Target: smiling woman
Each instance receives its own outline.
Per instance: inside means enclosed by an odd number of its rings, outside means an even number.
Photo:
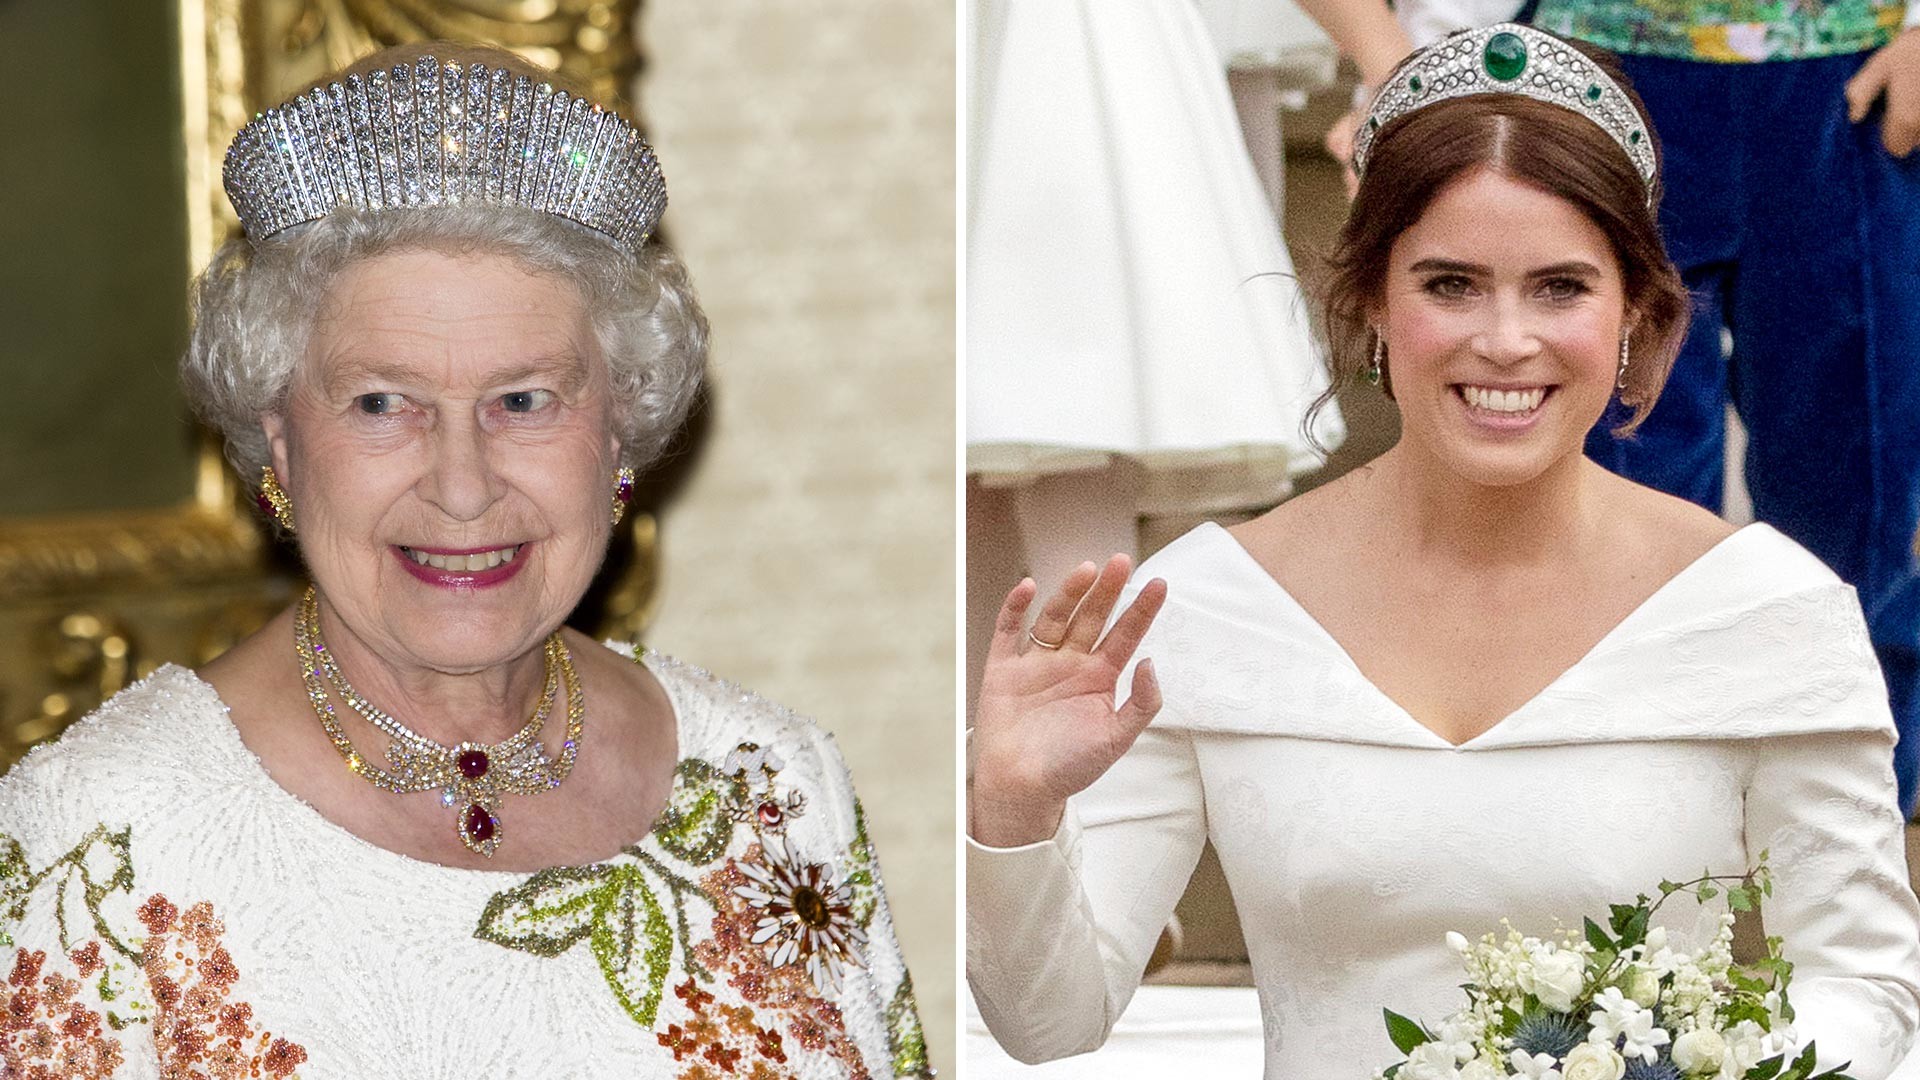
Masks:
[[[313,584],[301,601],[201,670],[163,666],[0,779],[0,939],[16,949],[0,1074],[132,1075],[685,1077],[713,1068],[762,1077],[928,1075],[925,1043],[862,813],[831,737],[788,711],[672,659],[563,628],[601,563],[635,482],[681,424],[703,372],[708,327],[678,259],[650,239],[667,197],[652,148],[623,120],[550,84],[551,75],[505,52],[437,44],[381,52],[248,124],[227,156],[226,185],[244,227],[202,276],[183,374],[189,394],[303,561]]]
[[[1337,382],[1363,377],[1389,391],[1401,414],[1401,440],[1370,464],[1233,529],[1203,524],[1131,571],[1125,557],[1082,566],[1022,630],[1038,590],[1026,580],[1006,598],[980,686],[969,789],[968,972],[983,1017],[1002,1046],[1025,1061],[1086,1051],[1106,1039],[1208,840],[1232,886],[1260,994],[1268,1076],[1363,1076],[1393,1059],[1378,1022],[1383,1004],[1437,1017],[1456,1006],[1460,968],[1444,934],[1567,924],[1670,880],[1745,872],[1769,850],[1776,883],[1764,910],[1766,932],[1784,936],[1800,1038],[1817,1042],[1822,1067],[1883,1080],[1920,1030],[1920,905],[1909,888],[1891,765],[1892,719],[1854,592],[1794,542],[1760,524],[1737,530],[1704,511],[1610,474],[1583,455],[1587,435],[1616,397],[1642,417],[1658,394],[1686,323],[1685,295],[1657,237],[1658,151],[1640,103],[1607,61],[1532,28],[1508,24],[1457,35],[1409,58],[1383,89],[1360,136],[1360,184],[1324,305]],[[1671,1060],[1630,1072],[1607,1033],[1522,1053],[1487,1029],[1444,1032],[1403,1080],[1498,1078],[1521,1056],[1528,1076],[1683,1076]],[[1696,1022],[1663,986],[1643,995],[1678,1037]],[[1709,941],[1718,924],[1667,909],[1675,940]]]

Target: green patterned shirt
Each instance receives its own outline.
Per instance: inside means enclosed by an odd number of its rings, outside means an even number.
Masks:
[[[1559,35],[1583,39],[1620,53],[1702,61],[1739,63],[1808,58],[1861,52],[1879,48],[1900,31],[1906,6],[1903,0],[1541,0],[1534,24]]]

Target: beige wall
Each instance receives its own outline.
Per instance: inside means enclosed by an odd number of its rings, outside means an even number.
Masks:
[[[635,100],[660,153],[672,199],[664,227],[691,267],[714,328],[713,414],[689,480],[662,516],[664,596],[650,643],[794,706],[836,733],[865,802],[937,1067],[953,1074],[954,343],[954,10],[945,0],[646,0],[638,33],[647,62]]]

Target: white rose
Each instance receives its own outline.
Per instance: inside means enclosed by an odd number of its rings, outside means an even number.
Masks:
[[[1459,1073],[1460,1080],[1503,1080],[1505,1073],[1481,1059],[1476,1058],[1460,1068]]]
[[[1673,1063],[1686,1073],[1710,1072],[1718,1069],[1727,1050],[1726,1041],[1713,1030],[1702,1029],[1685,1033],[1675,1041],[1671,1052]]]
[[[1538,954],[1534,959],[1530,978],[1531,986],[1522,987],[1535,995],[1546,1008],[1563,1013],[1571,1009],[1574,999],[1580,994],[1585,982],[1585,960],[1580,954],[1567,951]]]
[[[1591,1043],[1585,1043],[1578,1046],[1567,1056],[1562,1072],[1566,1080],[1622,1080],[1625,1070],[1625,1061],[1615,1050],[1609,1047]]]

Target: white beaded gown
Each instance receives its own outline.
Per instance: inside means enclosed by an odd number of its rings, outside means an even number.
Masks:
[[[274,782],[239,737],[214,689],[185,668],[162,667],[0,777],[0,1077],[436,1079],[522,1077],[796,1080],[930,1076],[910,980],[899,953],[860,806],[831,738],[804,719],[688,666],[651,654],[644,661],[664,686],[677,713],[680,760],[667,808],[648,835],[605,862],[526,873],[470,870],[430,864],[379,848],[334,825]],[[790,934],[764,935],[767,918],[790,929],[817,924],[866,945],[828,965],[821,949],[780,950]]]
[[[1920,1028],[1920,907],[1910,889],[1890,757],[1895,730],[1855,592],[1797,545],[1763,524],[1739,530],[1662,587],[1560,678],[1483,735],[1456,747],[1426,728],[1365,679],[1347,654],[1223,528],[1205,524],[1144,563],[1130,592],[1156,575],[1169,582],[1167,604],[1142,645],[1164,689],[1164,709],[1117,766],[1074,800],[1053,840],[1011,850],[968,846],[967,973],[982,1015],[1001,1045],[1025,1061],[1094,1049],[1125,1007],[1206,839],[1217,849],[1242,920],[1261,1007],[1268,1079],[1363,1077],[1400,1059],[1383,1031],[1382,1007],[1436,1023],[1463,1005],[1462,972],[1443,935],[1493,932],[1502,916],[1542,937],[1670,880],[1744,871],[1767,849],[1776,884],[1763,916],[1767,933],[1784,935],[1800,1038],[1818,1040],[1824,1069],[1851,1060],[1856,1080],[1886,1080]],[[1684,898],[1662,910],[1676,936],[1698,940],[1702,910]]]
[[[1242,139],[1220,59],[1191,0],[973,0],[968,163],[966,349],[968,470],[986,484],[1005,483],[1124,461],[1143,468],[1142,511],[1163,513],[1272,505],[1291,491],[1291,478],[1323,463],[1301,429],[1307,408],[1327,384],[1289,256]],[[1316,435],[1330,448],[1344,436],[1336,408],[1321,412]]]

